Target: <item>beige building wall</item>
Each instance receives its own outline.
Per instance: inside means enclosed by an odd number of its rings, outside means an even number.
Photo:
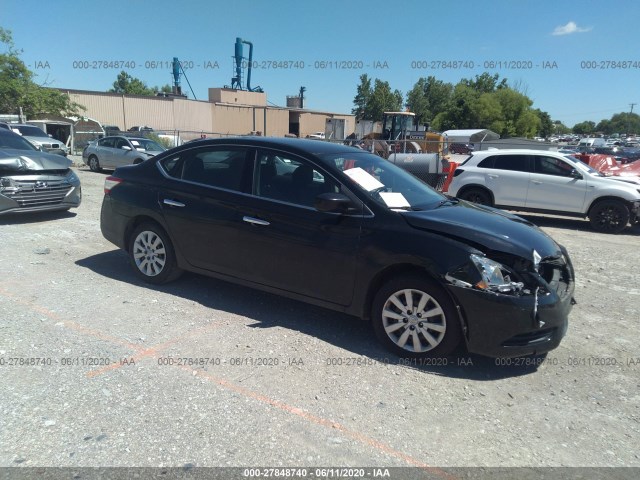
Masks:
[[[187,131],[192,131],[213,132],[213,118],[212,114],[213,106],[208,102],[197,101],[182,99],[173,99],[173,109],[174,123],[176,126],[176,130]]]
[[[326,118],[345,118],[345,136],[353,132],[355,121],[353,115],[339,115],[323,112],[309,112],[266,106],[234,105],[227,103],[215,103],[178,98],[150,97],[124,95],[112,93],[66,90],[60,89],[70,96],[71,100],[86,107],[84,115],[107,125],[115,125],[124,131],[133,126],[149,126],[157,130],[181,131],[186,133],[181,135],[184,139],[196,138],[201,132],[206,134],[241,135],[258,131],[269,136],[281,137],[289,133],[290,122],[299,119],[301,138],[320,130],[324,133]],[[224,92],[222,96],[233,93],[264,96],[266,104],[266,94],[262,94],[224,89],[209,89]]]
[[[282,137],[289,133],[289,110],[281,109],[267,109],[267,121],[266,136],[273,136]]]
[[[124,108],[125,124],[126,129],[135,126],[149,126],[156,130],[176,130],[173,112],[173,99],[158,97],[128,97],[125,98]]]
[[[247,134],[254,130],[253,117],[253,108],[249,107],[241,107],[226,105],[212,105],[212,132],[229,135]]]
[[[267,98],[266,93],[260,92],[254,92],[222,88],[209,88],[209,102],[216,103],[222,103],[238,105],[265,106],[267,105]]]
[[[125,127],[124,108],[125,97],[123,95],[94,92],[87,92],[67,91],[61,90],[68,94],[71,100],[85,107],[87,109],[82,113],[86,116],[99,121],[101,124],[110,125],[115,125],[122,129]]]

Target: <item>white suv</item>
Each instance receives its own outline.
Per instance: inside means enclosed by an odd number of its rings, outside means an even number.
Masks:
[[[606,177],[574,157],[550,151],[532,150],[488,150],[474,153],[463,162],[455,172],[448,193],[461,199],[505,209],[540,212],[583,217],[588,217],[593,228],[599,232],[618,233],[630,223],[637,224],[640,216],[640,185]]]

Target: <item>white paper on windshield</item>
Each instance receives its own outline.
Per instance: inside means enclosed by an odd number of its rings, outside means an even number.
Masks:
[[[344,173],[357,183],[363,188],[368,191],[372,191],[385,186],[370,174],[361,168],[359,167],[355,167],[344,171]]]
[[[135,146],[136,146],[140,145],[138,141],[134,140],[131,140],[131,143]]]
[[[410,204],[402,194],[397,192],[380,192],[380,196],[387,206],[392,209],[400,209],[410,207]]]

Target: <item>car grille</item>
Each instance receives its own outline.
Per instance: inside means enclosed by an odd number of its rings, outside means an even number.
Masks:
[[[2,190],[2,194],[16,201],[20,207],[35,207],[56,205],[62,202],[68,192],[72,189],[72,185],[63,180],[31,181],[22,180],[13,182],[13,188],[6,188]]]

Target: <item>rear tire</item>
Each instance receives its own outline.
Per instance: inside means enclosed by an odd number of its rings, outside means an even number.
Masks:
[[[459,198],[474,203],[482,205],[492,206],[493,202],[492,203],[491,195],[486,191],[482,189],[478,188],[471,188],[463,191]]]
[[[88,161],[90,170],[94,172],[100,172],[101,170],[100,164],[98,158],[94,155],[93,155],[89,157]]]
[[[129,258],[136,274],[146,282],[154,284],[164,284],[176,279],[182,274],[182,270],[178,268],[174,248],[166,232],[157,224],[149,222],[140,224],[134,231],[129,240]]]
[[[589,220],[593,229],[602,233],[620,233],[628,225],[630,218],[630,212],[627,206],[619,200],[602,200],[593,206],[589,214]]]
[[[460,323],[453,303],[444,291],[430,280],[417,275],[405,275],[388,281],[378,292],[372,305],[372,318],[374,331],[377,337],[384,346],[401,357],[422,358],[444,357],[452,353],[460,343],[462,337]]]

